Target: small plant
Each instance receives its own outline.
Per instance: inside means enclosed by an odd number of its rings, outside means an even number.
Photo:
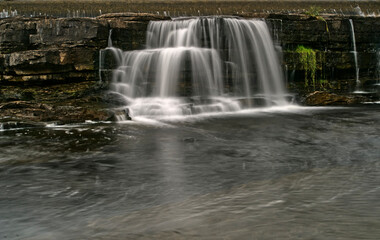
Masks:
[[[320,12],[321,8],[316,6],[310,6],[310,8],[304,13],[307,15],[311,17],[315,17],[315,18],[320,15]]]
[[[332,88],[331,83],[327,80],[325,75],[323,72],[323,66],[326,62],[326,57],[325,52],[320,51],[309,48],[302,45],[298,45],[295,51],[298,59],[296,61],[300,64],[301,69],[305,71],[305,81],[304,86],[307,87],[312,86],[314,90],[319,89],[325,90]],[[319,74],[316,74],[318,70]]]
[[[304,47],[305,46],[299,45],[296,50],[296,53],[300,54],[299,55],[299,61],[302,67],[302,68],[305,72],[305,87],[309,86],[310,79],[312,83],[315,90],[316,71],[317,69],[317,64],[316,53],[313,49]]]
[[[321,21],[325,22],[326,32],[330,32],[329,31],[328,25],[326,20],[321,16],[320,15],[321,8],[316,6],[312,6],[304,13],[307,15],[320,21]]]

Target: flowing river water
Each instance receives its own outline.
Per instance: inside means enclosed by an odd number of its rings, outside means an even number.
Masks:
[[[0,136],[0,239],[230,239],[379,239],[380,235],[380,123],[380,108],[376,106],[366,106],[358,108],[304,108],[291,106],[278,108],[267,108],[229,113],[149,120],[138,118],[133,121],[114,123],[90,123],[75,125],[52,125],[31,128],[1,129]]]

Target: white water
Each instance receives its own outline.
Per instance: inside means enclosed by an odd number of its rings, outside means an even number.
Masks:
[[[380,85],[380,49],[377,49],[376,56],[377,60],[376,71],[375,76],[376,74],[377,83],[375,84]]]
[[[10,12],[4,9],[1,11],[0,12],[0,18],[4,18],[13,17],[17,16],[18,14],[17,10],[11,11]]]
[[[108,47],[111,48],[113,46],[112,41],[112,29],[110,29],[109,32],[108,43]]]
[[[353,50],[352,52],[354,57],[355,69],[355,74],[356,86],[356,90],[354,91],[360,91],[360,86],[359,73],[358,60],[357,56],[356,43],[355,36],[354,27],[352,19],[349,19],[351,33],[351,37],[353,46]]]
[[[124,51],[110,46],[100,53],[100,70],[104,69],[107,62],[106,55],[111,55],[116,66],[112,73],[111,89],[124,97],[128,108],[133,116],[173,116],[217,112],[229,112],[257,106],[267,106],[286,105],[283,75],[267,25],[264,21],[256,20],[244,20],[229,18],[198,18],[196,19],[178,19],[174,21],[167,21],[151,22],[148,27],[146,43],[146,49],[137,51]]]

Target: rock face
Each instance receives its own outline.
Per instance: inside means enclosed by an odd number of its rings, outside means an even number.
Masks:
[[[125,50],[142,49],[145,42],[147,25],[151,21],[167,20],[167,17],[150,14],[120,13],[103,15],[96,18],[67,18],[35,17],[31,18],[19,17],[0,19],[0,117],[14,117],[38,121],[48,121],[75,122],[89,119],[106,120],[114,116],[106,110],[105,102],[119,102],[118,98],[112,100],[102,94],[107,84],[99,84],[99,50],[107,47],[109,34],[112,28],[112,45]],[[313,17],[302,15],[267,14],[262,16],[270,24],[275,41],[281,45],[283,50],[283,65],[287,71],[289,88],[301,94],[305,94],[321,89],[336,92],[348,92],[354,83],[355,69],[353,57],[349,18],[333,16]],[[374,79],[379,70],[377,69],[380,56],[380,17],[351,17],[354,25],[361,80]],[[315,59],[314,70],[306,69],[302,53],[298,50],[300,45],[311,50]],[[329,95],[328,104],[341,101]],[[307,104],[315,105],[310,96]],[[255,16],[249,14],[241,17],[251,18]]]
[[[282,46],[283,52],[283,63],[284,67],[287,71],[287,78],[291,88],[295,89],[295,91],[308,93],[317,90],[329,90],[337,92],[348,92],[355,89],[355,64],[353,50],[353,45],[350,19],[352,20],[354,29],[360,78],[362,85],[366,85],[367,80],[371,81],[378,77],[378,63],[380,60],[380,17],[343,16],[331,15],[314,16],[300,15],[269,14],[266,18],[272,27],[272,32],[275,39]],[[314,53],[313,57],[315,62],[313,69],[306,69],[303,59],[302,52],[296,50],[301,46],[306,48]],[[311,70],[315,71],[313,78],[309,75],[305,76],[307,70]]]
[[[113,45],[126,50],[132,50],[142,48],[145,41],[145,34],[148,23],[153,20],[163,20],[168,18],[149,14],[124,13],[103,15],[97,18],[45,18],[37,17],[29,18],[19,17],[0,19],[0,118],[12,118],[37,121],[56,121],[65,123],[89,120],[108,120],[114,115],[108,111],[102,93],[108,85],[99,83],[98,67],[99,63],[99,50],[107,47],[110,29],[112,29]]]
[[[145,41],[145,31],[150,20],[161,20],[166,18],[150,14],[126,14],[111,14],[103,15],[97,18],[27,18],[17,17],[0,20],[0,81],[5,82],[54,81],[61,80],[70,82],[74,80],[78,81],[97,80],[97,74],[99,54],[100,49],[107,47],[107,43],[110,29],[114,29],[112,36],[114,40],[113,45],[126,50],[134,50],[142,47]]]
[[[146,29],[149,21],[167,20],[167,17],[151,14],[118,13],[102,15],[96,18],[26,18],[20,17],[0,19],[0,81],[9,83],[14,82],[36,82],[79,81],[98,80],[99,50],[107,46],[110,29],[112,29],[112,44],[124,50],[142,49],[145,42]],[[349,19],[352,19],[355,31],[356,46],[358,53],[358,62],[360,70],[360,78],[372,78],[376,75],[378,57],[380,50],[380,17],[361,17],[357,16],[345,17],[327,15],[315,17],[305,15],[269,14],[259,16],[246,14],[242,17],[248,18],[257,17],[266,18],[271,27],[274,40],[282,46],[283,52],[283,64],[288,71],[288,79],[302,82],[305,69],[302,63],[300,53],[296,51],[297,47],[302,46],[312,49],[315,53],[316,63],[316,79],[326,80],[332,82],[342,79],[354,78],[355,71],[352,41]]]

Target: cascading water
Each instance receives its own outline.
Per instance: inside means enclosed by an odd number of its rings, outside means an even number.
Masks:
[[[356,87],[356,91],[359,91],[360,86],[359,73],[358,60],[357,56],[356,43],[355,37],[354,26],[352,19],[349,19],[350,26],[350,30],[353,47],[353,51],[352,52],[354,57],[355,69],[355,73]]]
[[[376,55],[377,63],[375,73],[377,81],[376,85],[380,86],[380,49],[377,49]]]
[[[17,10],[10,11],[10,14],[7,10],[3,9],[4,10],[0,11],[0,19],[3,18],[14,17],[18,15],[18,14]]]
[[[108,43],[108,48],[111,48],[113,46],[112,41],[112,30],[111,28],[109,32]]]
[[[116,67],[112,72],[111,90],[123,96],[127,106],[133,116],[172,115],[186,115],[209,112],[237,111],[241,109],[262,105],[266,106],[283,105],[287,104],[282,70],[266,23],[260,20],[245,20],[230,18],[199,18],[195,19],[179,19],[172,21],[164,21],[150,22],[147,33],[146,49],[137,51],[124,51],[110,46],[100,52],[100,70],[104,68],[105,55],[110,54],[116,63]]]

